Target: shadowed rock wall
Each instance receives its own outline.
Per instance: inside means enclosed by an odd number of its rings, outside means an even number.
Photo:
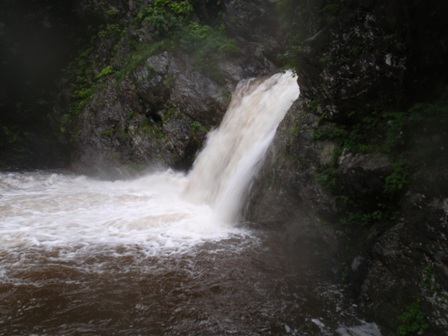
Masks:
[[[448,273],[447,246],[447,214],[448,186],[446,145],[448,138],[446,93],[448,32],[443,18],[447,5],[440,1],[324,1],[314,7],[300,1],[295,3],[293,19],[306,15],[312,24],[307,24],[305,37],[300,41],[295,60],[301,95],[279,128],[272,151],[256,184],[247,209],[247,219],[283,228],[299,253],[304,242],[316,242],[309,247],[321,254],[322,267],[326,268],[342,281],[349,282],[371,318],[381,325],[384,335],[433,334],[448,335],[447,308]]]

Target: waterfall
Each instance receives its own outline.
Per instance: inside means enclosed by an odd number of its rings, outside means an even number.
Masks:
[[[251,79],[240,82],[236,89],[221,125],[216,129],[209,133],[205,147],[198,156],[188,177],[188,181],[184,193],[186,199],[199,204],[203,203],[210,204],[220,219],[226,222],[231,222],[237,219],[244,201],[245,195],[251,181],[258,171],[266,152],[274,137],[277,127],[292,104],[299,97],[299,90],[295,75],[288,71],[265,79]]]
[[[299,92],[294,76],[290,72],[265,79],[251,79],[239,84],[221,126],[209,134],[207,143],[188,175],[170,170],[143,175],[133,179],[109,181],[95,179],[67,172],[39,171],[0,172],[0,335],[75,335],[84,334],[107,335],[111,334],[142,335],[274,334],[309,335],[319,330],[325,335],[382,335],[376,325],[359,320],[359,324],[349,328],[346,323],[358,322],[353,303],[347,300],[344,290],[321,275],[319,262],[291,263],[291,252],[280,235],[233,224],[237,218],[252,179],[260,166],[280,122]],[[306,255],[294,260],[306,260]]]
[[[205,145],[188,176],[171,170],[145,175],[133,180],[113,181],[96,180],[82,176],[44,172],[0,173],[0,208],[2,215],[0,226],[0,254],[5,253],[11,257],[11,264],[25,255],[34,256],[36,248],[46,251],[56,251],[60,258],[76,259],[85,255],[110,254],[120,246],[127,246],[132,250],[136,244],[148,255],[156,255],[185,252],[205,241],[219,241],[229,237],[247,235],[245,229],[231,224],[237,220],[250,182],[259,167],[280,122],[299,92],[295,77],[288,73],[274,75],[267,79],[254,79],[243,81],[238,85],[228,110],[219,128],[211,132]]]

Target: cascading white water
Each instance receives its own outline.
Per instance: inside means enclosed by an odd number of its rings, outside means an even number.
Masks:
[[[252,79],[239,84],[226,115],[220,127],[209,134],[206,146],[195,162],[194,167],[188,176],[170,171],[150,175],[131,181],[100,181],[72,175],[41,173],[18,173],[0,174],[0,208],[2,217],[0,223],[0,253],[8,249],[8,254],[19,258],[29,247],[47,250],[57,249],[61,257],[81,255],[92,253],[92,249],[100,253],[120,245],[133,246],[138,245],[151,255],[184,251],[200,242],[223,239],[232,235],[244,235],[243,230],[231,225],[240,210],[244,193],[275,133],[277,126],[299,93],[295,78],[288,72],[264,80]]]
[[[212,206],[220,219],[229,222],[235,221],[243,204],[245,193],[251,180],[256,173],[275,134],[277,127],[294,101],[298,98],[299,90],[295,76],[289,71],[282,74],[277,74],[267,79],[251,79],[239,83],[225,116],[219,128],[209,134],[206,146],[195,161],[193,168],[188,177],[188,182],[185,192],[185,197],[197,203],[206,203]]]

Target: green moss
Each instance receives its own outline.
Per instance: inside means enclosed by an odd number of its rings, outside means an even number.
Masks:
[[[104,38],[119,36],[122,30],[122,28],[117,24],[109,24],[102,26],[101,29],[98,34],[99,37]]]
[[[152,136],[153,132],[153,127],[150,119],[146,117],[144,117],[141,122],[141,126],[144,131],[148,136]]]
[[[106,11],[106,14],[111,17],[115,17],[119,14],[119,10],[114,7]]]
[[[434,267],[434,263],[430,261],[431,262],[428,262],[423,272],[423,276],[422,280],[420,284],[420,287],[429,291],[433,294],[435,293],[435,286]]]
[[[135,28],[148,32],[151,36],[151,41],[139,41],[131,40],[127,42],[129,50],[125,59],[121,63],[125,64],[115,73],[120,78],[128,75],[147,60],[150,56],[167,50],[176,53],[180,49],[192,56],[193,64],[197,70],[217,81],[223,81],[223,75],[218,66],[220,60],[239,52],[238,48],[234,39],[228,37],[223,26],[218,24],[213,26],[201,23],[194,13],[192,1],[180,1],[156,0],[149,6],[143,6],[133,21]],[[116,45],[116,52],[123,49],[124,36]],[[167,86],[172,85],[173,79],[167,78]]]
[[[129,134],[124,130],[120,130],[116,132],[116,136],[119,140],[123,142],[127,142],[129,139]]]
[[[164,85],[168,88],[170,89],[174,87],[176,77],[173,75],[170,74],[168,75],[164,78]]]
[[[31,153],[29,151],[29,144],[27,139],[30,134],[21,128],[17,126],[0,126],[0,150],[5,153],[7,153],[7,158],[5,155],[4,162],[0,162],[0,166],[8,166],[8,161],[10,160],[15,163],[27,162]]]
[[[158,139],[162,139],[166,137],[166,135],[163,129],[162,128],[158,128],[160,129],[157,129],[156,134],[156,138]]]
[[[332,167],[320,172],[316,174],[316,179],[322,186],[330,188],[334,188],[336,185],[336,176],[337,172],[336,168]]]
[[[101,131],[101,135],[104,137],[108,137],[110,138],[114,136],[115,135],[115,131],[114,128],[107,128],[109,129],[105,129]]]
[[[193,123],[192,121],[191,127],[193,134],[196,134],[201,130],[202,126],[199,122],[195,121]]]
[[[180,111],[175,107],[168,107],[164,109],[161,114],[162,114],[163,123],[165,123],[174,118],[176,118],[180,115]]]
[[[279,0],[277,3],[277,10],[281,20],[285,22],[287,22],[293,19],[294,19],[294,14],[296,7],[294,0]]]
[[[357,113],[347,113],[349,120],[343,124],[329,123],[324,121],[314,130],[314,141],[331,141],[337,144],[334,157],[334,167],[322,167],[316,175],[316,180],[322,185],[331,189],[337,197],[338,212],[340,217],[339,224],[343,227],[349,228],[358,227],[372,227],[379,223],[386,226],[388,221],[394,221],[397,215],[398,199],[408,186],[410,173],[410,167],[405,150],[407,131],[412,130],[423,122],[436,122],[443,125],[448,122],[448,94],[444,93],[440,98],[430,103],[419,103],[407,110],[390,110],[374,113],[360,117]],[[365,190],[373,193],[375,200],[356,199],[346,190],[351,188],[345,184],[339,179],[336,167],[339,157],[344,150],[353,153],[383,153],[389,157],[391,163],[392,171],[384,178],[382,191]],[[427,285],[430,276],[423,282]]]
[[[349,212],[345,213],[343,217],[340,220],[340,224],[347,227],[369,227],[373,225],[377,222],[383,220],[386,214],[381,210],[374,210],[376,211],[368,212],[361,211]]]
[[[168,39],[164,39],[149,44],[141,42],[133,43],[133,47],[126,57],[122,62],[121,68],[115,72],[115,76],[120,79],[130,74],[145,62],[151,56],[166,50],[174,50],[175,46],[175,41]]]
[[[64,134],[67,132],[67,126],[69,123],[71,118],[70,114],[64,114],[60,120],[60,132]]]
[[[192,15],[193,7],[189,1],[179,1],[155,0],[151,6],[143,8],[137,16],[135,21],[137,24],[145,26],[156,38],[164,38],[181,29],[187,20]]]
[[[127,119],[132,119],[137,115],[139,114],[137,112],[133,110],[129,110],[126,114]]]
[[[330,56],[329,55],[325,55],[319,58],[319,62],[324,64],[328,62],[330,60]]]
[[[0,128],[1,134],[0,132],[1,138],[6,140],[5,142],[9,145],[13,145],[17,144],[20,140],[21,138],[20,131],[16,128],[4,126]]]
[[[319,102],[317,98],[313,98],[309,103],[308,105],[312,113],[313,112],[317,112],[319,106]]]
[[[184,27],[180,36],[179,41],[182,49],[186,52],[192,55],[195,68],[200,72],[205,74],[217,82],[222,82],[223,78],[223,75],[218,66],[219,61],[229,56],[239,53],[239,49],[237,46],[235,41],[227,36],[223,25],[216,27],[202,24],[194,20]]]
[[[343,124],[330,124],[324,122],[314,130],[314,140],[327,140],[336,142],[342,148],[355,153],[365,153],[380,152],[388,154],[392,154],[397,147],[403,144],[403,135],[404,127],[407,121],[407,114],[402,111],[395,112],[373,113],[357,121],[356,113],[349,113],[346,115],[354,120]],[[327,119],[324,114],[321,119],[324,121]]]
[[[300,133],[300,127],[292,127],[288,129],[288,142],[290,146],[294,146],[293,145],[296,141],[298,136]]]
[[[409,304],[405,309],[398,317],[400,324],[397,330],[397,336],[422,335],[429,327],[424,314],[421,308],[420,301],[417,300]]]
[[[409,172],[409,168],[407,163],[403,157],[394,162],[392,166],[393,168],[393,172],[385,178],[385,182],[384,191],[386,193],[394,193],[399,192],[407,186],[408,182]]]
[[[63,81],[68,84],[71,90],[69,107],[66,113],[58,118],[60,132],[64,134],[68,135],[68,139],[75,139],[77,132],[75,129],[76,121],[78,119],[80,111],[86,106],[91,99],[93,95],[95,87],[95,77],[91,65],[90,59],[93,53],[93,48],[87,48],[82,50],[78,56],[65,70],[64,79]]]
[[[99,74],[94,77],[96,78],[94,79],[99,80],[113,73],[111,66],[107,66],[103,68]]]
[[[324,125],[321,127],[319,127],[314,130],[313,137],[314,140],[319,140],[323,141],[330,140],[339,140],[344,139],[347,135],[347,131],[344,129],[340,127],[333,125]]]

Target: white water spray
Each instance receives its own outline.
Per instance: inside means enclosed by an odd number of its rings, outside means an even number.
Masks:
[[[14,260],[25,260],[25,255],[34,256],[36,249],[60,258],[81,258],[94,254],[116,254],[120,247],[143,250],[146,255],[181,253],[204,241],[217,241],[232,237],[248,237],[248,232],[233,225],[243,202],[244,194],[266,151],[274,136],[277,126],[299,93],[295,78],[289,73],[275,75],[267,80],[253,79],[240,83],[220,128],[210,133],[206,146],[188,176],[170,171],[150,175],[131,181],[102,181],[71,175],[44,173],[0,173],[0,255],[5,265]]]
[[[237,88],[227,112],[219,128],[209,134],[206,146],[197,158],[191,171],[185,193],[186,198],[197,203],[206,203],[211,205],[217,213],[218,217],[226,222],[232,222],[236,220],[243,204],[245,194],[251,180],[257,172],[279,124],[292,104],[299,94],[299,89],[295,78],[290,71],[283,74],[277,74],[265,80],[257,79],[246,80],[240,83]]]

